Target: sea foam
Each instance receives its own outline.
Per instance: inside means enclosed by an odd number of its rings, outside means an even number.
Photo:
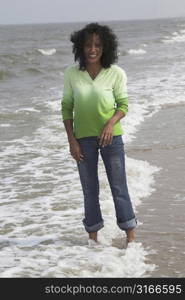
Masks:
[[[180,32],[173,32],[171,36],[166,36],[162,39],[163,43],[172,43],[181,42],[185,42],[185,30],[183,29],[181,30],[178,31]]]
[[[56,53],[56,49],[54,48],[50,48],[52,49],[37,49],[41,54],[46,55],[52,55]]]
[[[146,53],[146,50],[142,49],[132,49],[128,50],[129,55],[130,54],[137,55],[141,55]]]

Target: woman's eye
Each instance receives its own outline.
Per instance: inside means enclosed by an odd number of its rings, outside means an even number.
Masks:
[[[94,46],[90,44],[85,44],[85,47],[90,48]],[[101,46],[101,44],[95,44],[95,46],[94,44],[95,48],[100,48]]]

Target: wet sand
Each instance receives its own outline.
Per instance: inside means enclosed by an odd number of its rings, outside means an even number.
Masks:
[[[148,256],[148,262],[156,264],[157,266],[156,270],[149,274],[150,277],[185,277],[185,209],[185,185],[184,183],[185,167],[185,104],[165,106],[157,113],[150,118],[146,119],[139,129],[133,142],[125,146],[127,156],[132,157],[136,159],[148,161],[151,165],[155,165],[163,169],[154,174],[155,182],[154,186],[155,190],[148,198],[143,199],[142,203],[137,209],[137,216],[139,221],[143,224],[137,228],[137,241],[142,242],[145,247],[149,247],[150,250],[154,250],[154,253]]]

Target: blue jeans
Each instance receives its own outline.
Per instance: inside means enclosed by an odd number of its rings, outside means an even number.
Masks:
[[[124,146],[122,136],[114,136],[111,144],[104,147],[100,146],[98,142],[99,141],[97,137],[86,137],[77,139],[80,145],[82,153],[84,156],[84,161],[78,162],[77,164],[81,183],[84,197],[84,203],[85,217],[83,220],[84,227],[87,232],[96,232],[101,229],[104,225],[100,207],[99,198],[98,164],[99,150],[101,154],[106,171],[114,202],[116,214],[117,224],[121,230],[125,230],[136,228],[137,221],[135,217],[131,201],[129,196],[126,178],[125,167],[125,161]]]

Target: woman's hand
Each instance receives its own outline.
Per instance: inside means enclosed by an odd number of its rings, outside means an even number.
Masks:
[[[100,136],[99,137],[99,145],[103,147],[108,145],[109,144],[113,143],[112,142],[113,136],[113,124],[110,122],[108,122],[103,129],[103,130]]]
[[[72,139],[69,143],[70,147],[70,152],[73,158],[78,162],[83,161],[83,154],[82,154],[80,146],[77,140],[76,139]]]
[[[100,140],[99,143],[102,147],[107,146],[107,145],[112,143],[113,135],[113,128],[114,124],[116,124],[119,120],[125,116],[125,113],[118,109],[112,117],[106,124],[104,127],[102,132],[100,136],[99,137]]]

